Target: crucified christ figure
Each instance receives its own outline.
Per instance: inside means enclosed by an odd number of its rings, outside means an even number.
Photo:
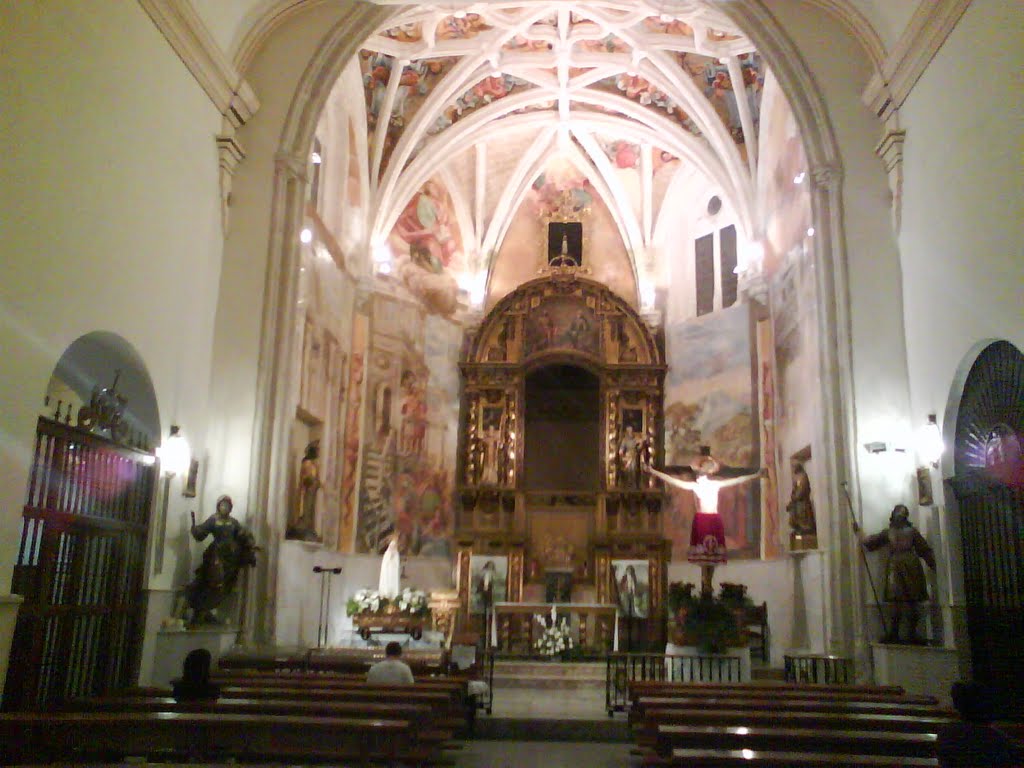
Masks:
[[[669,475],[647,466],[643,469],[668,484],[693,492],[697,499],[697,510],[693,522],[687,559],[702,566],[702,591],[711,594],[711,581],[715,565],[726,562],[726,546],[723,522],[718,512],[719,491],[723,488],[730,487],[764,476],[765,470],[726,479],[713,478],[721,469],[719,462],[712,457],[708,446],[701,446],[701,457],[691,465],[696,478],[691,480]]]

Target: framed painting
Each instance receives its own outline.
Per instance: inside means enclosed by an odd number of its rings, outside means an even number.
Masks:
[[[630,559],[632,560],[611,560],[612,594],[615,598],[622,616],[628,619],[645,618],[649,617],[650,595],[649,579],[650,567],[648,560]]]
[[[508,557],[504,555],[472,555],[470,559],[470,597],[469,601],[470,613],[478,615],[484,613],[485,606],[506,601],[508,593]]]

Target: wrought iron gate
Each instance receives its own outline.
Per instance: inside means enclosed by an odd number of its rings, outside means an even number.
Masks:
[[[974,364],[966,380],[958,412],[954,452],[955,475],[950,481],[958,502],[961,520],[967,614],[974,678],[1001,691],[1007,701],[1024,699],[1024,654],[1020,653],[1024,630],[1024,444],[1024,356],[1012,345],[1001,340],[986,347]]]
[[[136,675],[144,621],[143,582],[147,533],[156,475],[153,455],[117,444],[89,432],[40,417],[12,591],[25,597],[17,618],[3,703],[5,709],[27,708],[72,698],[99,694],[132,684]]]

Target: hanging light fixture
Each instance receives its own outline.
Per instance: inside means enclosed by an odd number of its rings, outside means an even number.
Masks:
[[[936,414],[929,414],[927,423],[920,431],[918,437],[918,453],[921,460],[937,468],[945,447],[937,421]]]
[[[189,468],[191,458],[190,447],[187,441],[181,433],[178,425],[171,425],[169,436],[157,450],[157,455],[161,463],[161,471],[167,476],[172,476],[178,474],[184,474]]]

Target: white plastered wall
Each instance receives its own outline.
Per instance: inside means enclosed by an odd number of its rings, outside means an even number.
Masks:
[[[1024,214],[1024,185],[1020,149],[1020,130],[1024,113],[1019,74],[1024,34],[1024,17],[1013,3],[979,0],[970,5],[899,111],[900,124],[907,132],[904,157],[903,217],[899,241],[904,279],[904,321],[907,342],[911,413],[915,428],[924,424],[929,413],[936,413],[950,446],[955,423],[942,423],[948,408],[959,366],[973,364],[972,349],[985,340],[1006,339],[1024,351]],[[955,638],[962,649],[964,614],[959,519],[935,478],[936,509],[924,522],[927,535],[940,557],[937,584],[944,613],[947,646]],[[946,478],[954,473],[949,450],[939,473]]]
[[[221,239],[215,142],[221,116],[137,3],[42,4],[6,3],[0,9],[4,39],[0,75],[5,118],[0,125],[4,147],[0,201],[4,278],[0,283],[0,344],[4,350],[4,369],[0,381],[0,562],[0,596],[8,589],[17,552],[36,415],[51,372],[67,345],[94,329],[119,334],[135,348],[153,380],[164,435],[170,423],[180,424],[198,457],[205,456],[213,319],[220,268]],[[189,568],[180,533],[192,499],[182,498],[179,478],[171,484],[167,534],[168,546],[162,573],[149,579],[150,588],[165,596],[177,571]]]

